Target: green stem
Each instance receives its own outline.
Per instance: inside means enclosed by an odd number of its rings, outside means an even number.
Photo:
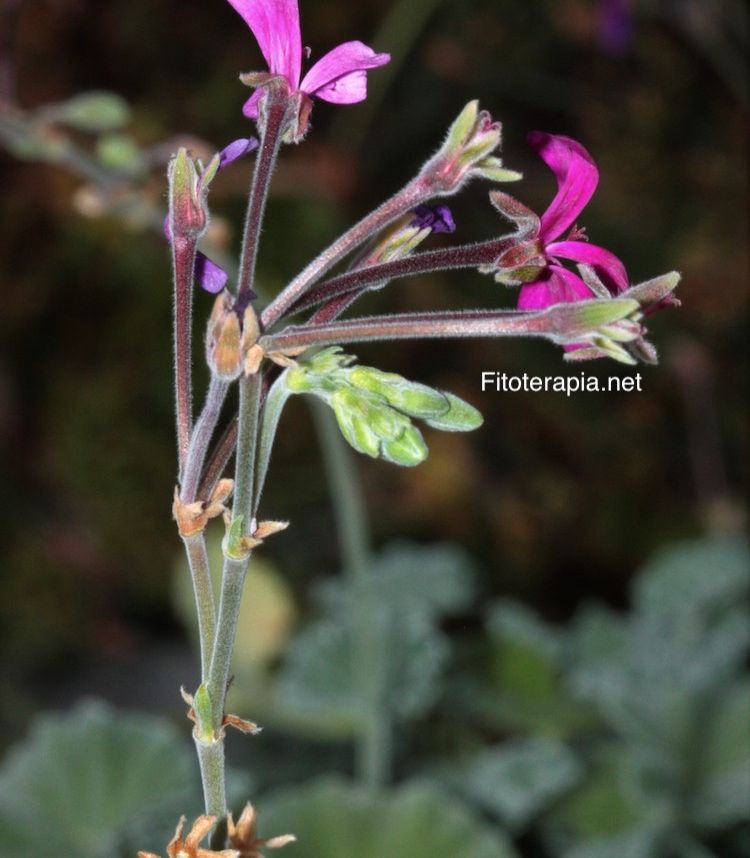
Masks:
[[[375,791],[384,786],[390,778],[392,754],[392,726],[387,703],[387,657],[384,638],[377,624],[377,610],[374,580],[370,571],[370,539],[364,500],[353,459],[328,407],[314,398],[312,409],[321,446],[333,503],[340,549],[344,567],[348,575],[353,595],[354,611],[352,618],[353,642],[352,668],[362,707],[362,720],[357,747],[357,765],[359,776],[369,789]]]
[[[233,651],[244,583],[250,556],[238,559],[225,556],[223,567],[218,622],[206,685],[212,708],[211,717],[215,740],[214,744],[221,745],[222,784],[223,780],[223,741],[222,726]],[[243,517],[243,535],[251,534],[253,513],[252,504],[255,475],[255,457],[257,441],[260,401],[261,377],[257,374],[248,378],[242,377],[239,383],[240,395],[233,518]],[[222,816],[227,812],[225,807],[218,816]],[[204,792],[208,788],[204,778]]]
[[[194,737],[200,768],[203,787],[205,810],[206,814],[222,819],[227,813],[225,782],[225,766],[223,737],[206,743],[198,737]]]
[[[188,560],[191,573],[198,619],[201,661],[201,681],[206,683],[208,675],[216,629],[216,610],[205,537],[204,533],[182,538]]]

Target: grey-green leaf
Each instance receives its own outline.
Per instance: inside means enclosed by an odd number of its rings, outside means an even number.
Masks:
[[[422,782],[411,782],[389,793],[372,795],[356,785],[339,780],[326,779],[301,788],[289,789],[267,799],[260,809],[260,834],[264,837],[287,832],[295,833],[297,840],[294,849],[295,858],[444,858],[519,858],[508,839],[501,831],[488,825],[452,796]]]
[[[498,747],[481,752],[469,767],[461,781],[469,795],[493,812],[512,830],[520,830],[530,823],[533,818],[579,782],[583,774],[583,767],[573,752],[563,742],[540,738],[510,740]]]
[[[65,714],[41,716],[34,724],[26,742],[9,752],[0,771],[0,838],[3,858],[59,858],[64,855],[79,858],[112,858],[127,843],[132,851],[167,841],[181,812],[194,812],[201,806],[192,749],[169,723],[149,716],[119,713],[102,703],[85,702]],[[137,840],[145,831],[153,838],[153,844]]]

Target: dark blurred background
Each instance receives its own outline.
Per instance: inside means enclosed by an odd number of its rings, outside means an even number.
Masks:
[[[307,142],[284,150],[272,192],[260,259],[260,285],[270,295],[340,231],[405,182],[432,151],[462,106],[473,97],[504,123],[503,160],[526,176],[511,192],[540,212],[554,195],[554,178],[524,143],[530,129],[569,134],[589,148],[601,170],[601,185],[582,218],[591,239],[620,255],[635,283],[675,268],[682,271],[681,308],[656,315],[650,328],[662,358],[658,367],[641,367],[643,392],[614,394],[481,393],[481,371],[551,375],[588,372],[604,377],[633,371],[611,363],[564,366],[559,349],[540,341],[411,343],[360,348],[361,361],[457,393],[482,410],[486,424],[469,436],[426,432],[432,455],[414,471],[359,459],[375,547],[397,536],[423,543],[450,541],[464,546],[479,567],[479,601],[514,595],[551,621],[565,622],[585,599],[625,608],[631,575],[656,549],[672,540],[741,531],[746,476],[747,130],[744,6],[730,2],[634,0],[627,16],[593,0],[362,0],[312,0],[302,4],[303,38],[315,56],[354,37],[394,54],[390,67],[370,74],[370,99],[352,108],[317,103]],[[172,595],[180,548],[169,510],[175,476],[172,407],[169,262],[166,244],[149,225],[165,199],[163,142],[191,135],[217,148],[253,130],[239,110],[247,93],[236,74],[262,65],[253,37],[228,4],[135,0],[5,0],[0,10],[3,109],[33,110],[87,90],[111,90],[127,99],[133,114],[118,145],[147,152],[154,168],[136,173],[142,210],[124,216],[102,204],[96,185],[70,168],[21,151],[0,151],[0,263],[2,290],[0,375],[1,635],[5,666],[0,716],[4,743],[22,737],[31,714],[88,693],[145,708],[178,708],[174,687],[193,682],[197,665]],[[290,530],[263,549],[304,615],[311,584],[339,568],[328,490],[309,412],[295,400],[282,424],[263,511],[292,520]],[[363,302],[360,311],[514,305],[515,294],[474,272],[401,282]],[[236,254],[250,164],[241,162],[221,176],[211,194],[215,243]],[[452,203],[460,240],[484,238],[504,228],[487,202],[487,187],[476,183]],[[197,295],[197,351],[211,298]],[[96,145],[92,135],[70,131],[86,152]],[[458,623],[463,634],[477,622],[477,608]]]

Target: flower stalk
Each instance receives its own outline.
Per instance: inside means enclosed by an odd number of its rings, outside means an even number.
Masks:
[[[420,313],[374,316],[334,322],[328,324],[287,327],[283,332],[262,337],[259,344],[267,351],[285,351],[338,344],[406,339],[533,336],[546,338],[560,344],[594,334],[608,325],[617,325],[639,312],[638,302],[627,299],[614,299],[596,302],[596,314],[592,302],[580,302],[572,305],[560,304],[535,312],[481,310],[456,312]],[[637,332],[633,329],[625,341],[636,338]]]
[[[261,140],[256,159],[245,222],[238,283],[237,304],[243,309],[254,295],[253,290],[261,225],[267,200],[270,182],[277,159],[285,127],[289,119],[290,98],[285,86],[271,84],[267,85],[264,106],[265,120],[262,131]]]

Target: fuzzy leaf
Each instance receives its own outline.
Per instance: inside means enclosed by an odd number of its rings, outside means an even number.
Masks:
[[[157,835],[154,842],[166,842],[174,827],[174,820],[181,812],[197,810],[200,804],[190,746],[171,725],[152,717],[119,713],[103,704],[87,701],[64,715],[45,715],[35,722],[28,740],[8,754],[0,771],[0,837],[3,858],[59,858],[64,855],[79,858],[111,858],[126,841],[134,852],[141,844],[135,840],[145,830]]]
[[[537,815],[578,782],[583,774],[582,766],[574,754],[561,742],[538,738],[510,740],[499,747],[481,752],[469,767],[461,781],[468,794],[498,816],[513,831],[523,829]]]
[[[482,821],[453,797],[426,783],[411,782],[390,793],[372,795],[355,785],[338,780],[326,779],[301,788],[288,789],[266,800],[261,818],[262,831],[291,830],[298,837],[293,851],[296,858],[399,858],[437,858],[457,856],[461,858],[517,858],[517,854],[505,836]]]

